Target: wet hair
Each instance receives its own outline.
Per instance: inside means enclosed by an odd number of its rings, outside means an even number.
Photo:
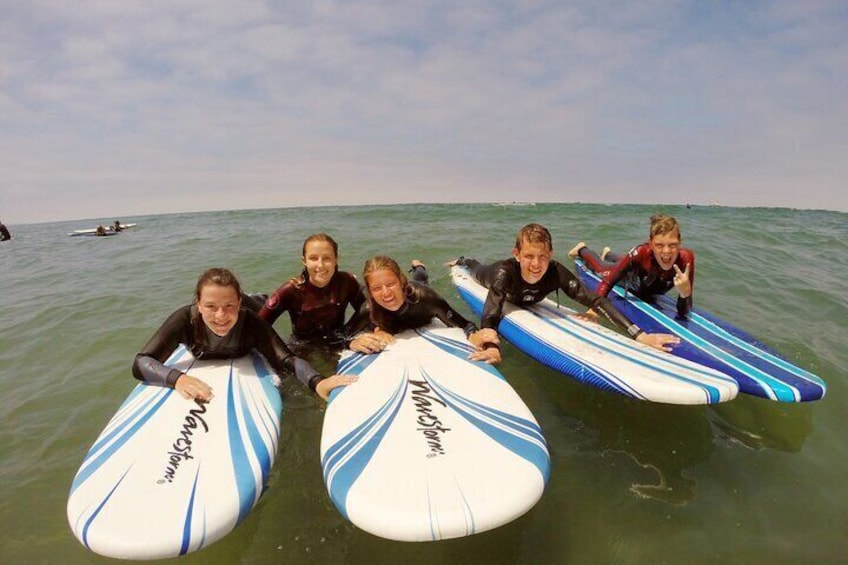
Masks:
[[[650,226],[649,235],[651,240],[658,235],[662,235],[671,233],[677,230],[678,238],[682,240],[682,235],[679,224],[674,217],[664,214],[655,214],[650,219]]]
[[[338,244],[332,237],[325,233],[321,232],[321,233],[312,234],[304,240],[302,248],[302,257],[305,261],[306,253],[306,249],[308,244],[315,241],[326,242],[330,244],[333,250],[334,255],[338,260]],[[302,287],[309,279],[307,269],[304,264],[304,268],[298,276],[291,278],[289,282],[296,287]],[[338,270],[338,265],[336,265],[336,273]]]
[[[549,249],[553,249],[552,238],[549,230],[540,224],[536,223],[531,223],[522,227],[518,232],[516,237],[515,248],[520,250],[522,245],[523,240],[527,240],[530,244],[541,243],[546,244]]]
[[[201,293],[203,288],[208,285],[213,285],[233,288],[239,298],[242,296],[241,286],[236,276],[228,269],[219,267],[216,267],[205,270],[198,279],[195,289],[195,307],[199,302]],[[193,350],[201,351],[207,348],[208,344],[206,338],[205,325],[200,314],[199,307],[192,308],[192,326],[194,331],[195,343]]]
[[[393,273],[399,280],[407,300],[413,302],[417,302],[418,298],[418,294],[415,289],[411,284],[396,261],[388,256],[379,255],[366,260],[363,269],[363,278],[367,292],[366,293],[368,302],[371,321],[376,326],[391,332],[391,323],[388,317],[388,311],[378,304],[372,297],[369,287],[369,276],[375,272],[381,270],[387,270]]]

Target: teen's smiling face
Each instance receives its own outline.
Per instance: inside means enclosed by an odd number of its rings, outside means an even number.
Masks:
[[[307,243],[305,247],[305,254],[303,258],[303,262],[308,274],[310,283],[317,287],[322,288],[328,285],[336,270],[337,264],[337,257],[331,243],[327,241],[314,240]]]
[[[680,242],[680,238],[679,234],[676,230],[668,233],[653,236],[650,241],[651,248],[660,267],[664,270],[668,270],[672,268],[679,254]]]
[[[233,287],[213,284],[208,284],[202,287],[198,301],[198,310],[205,325],[215,334],[222,337],[228,334],[237,322],[241,300],[240,296]]]
[[[526,239],[522,239],[521,245],[520,249],[516,248],[513,249],[513,255],[519,263],[521,272],[522,279],[529,284],[534,284],[540,281],[546,272],[550,264],[553,254],[552,249],[545,243],[531,243]]]
[[[367,284],[369,293],[375,302],[384,309],[395,312],[400,309],[404,303],[405,299],[404,290],[400,280],[395,273],[387,269],[382,269],[374,271],[367,276]]]

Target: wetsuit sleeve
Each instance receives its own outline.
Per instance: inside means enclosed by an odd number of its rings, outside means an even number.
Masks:
[[[259,311],[259,317],[266,321],[268,324],[273,325],[282,313],[288,310],[287,298],[289,294],[293,289],[293,286],[289,281],[281,286],[271,295],[267,299]]]
[[[176,380],[183,374],[178,370],[165,366],[164,362],[181,342],[190,345],[193,338],[191,334],[191,306],[186,306],[176,311],[168,318],[136,356],[132,366],[132,372],[136,379],[160,386],[174,387]]]
[[[253,312],[244,311],[248,318],[246,322],[248,334],[253,337],[253,347],[266,358],[277,373],[282,377],[285,372],[293,373],[298,380],[307,386],[314,392],[317,383],[325,378],[305,360],[298,357],[287,347],[283,341],[270,325]]]
[[[447,301],[440,295],[431,289],[429,289],[429,296],[428,300],[432,302],[432,315],[449,327],[457,327],[462,328],[467,337],[478,330],[477,326],[472,322],[463,317],[460,313],[453,309]]]
[[[503,316],[503,309],[507,294],[507,290],[509,283],[509,272],[505,269],[498,269],[491,272],[491,277],[486,280],[477,279],[482,284],[488,287],[488,291],[481,316],[481,328],[487,329],[488,328],[496,330]]]
[[[374,329],[370,320],[370,310],[367,301],[364,301],[343,327],[341,331],[345,346],[348,347],[350,343],[360,332]]]
[[[612,323],[629,334],[633,338],[637,337],[643,331],[631,321],[612,304],[607,297],[593,293],[572,273],[561,264],[556,263],[561,289],[571,298],[579,303],[600,313]]]
[[[620,258],[602,279],[596,289],[596,293],[600,296],[606,297],[615,285],[622,280],[634,264],[634,257],[632,252]]]

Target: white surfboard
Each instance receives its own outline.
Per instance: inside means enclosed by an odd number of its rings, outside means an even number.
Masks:
[[[397,334],[396,341],[378,355],[347,354],[339,363],[338,373],[359,374],[359,381],[333,393],[325,415],[321,443],[322,469],[330,496],[339,511],[355,525],[377,536],[400,541],[425,541],[467,536],[503,525],[529,511],[540,499],[549,475],[550,459],[539,425],[515,391],[492,366],[466,359],[473,349],[459,328],[430,328]]]
[[[282,401],[273,381],[273,373],[262,357],[256,353],[236,360],[196,361],[186,348],[181,345],[166,363],[209,383],[216,397],[206,405],[187,400],[173,389],[142,383],[138,384],[89,450],[73,482],[67,506],[68,519],[73,532],[83,545],[101,555],[126,559],[155,559],[180,555],[203,548],[227,534],[246,517],[261,496],[277,452]]]
[[[574,310],[546,299],[541,302],[527,307],[520,307],[507,303],[498,331],[515,346],[539,362],[595,387],[647,401],[678,404],[702,404],[723,402],[735,398],[738,393],[738,384],[734,379],[718,371],[652,348],[598,324],[578,319]],[[454,266],[451,271],[452,279],[462,297],[477,315],[481,314],[488,291],[473,278],[465,267]]]

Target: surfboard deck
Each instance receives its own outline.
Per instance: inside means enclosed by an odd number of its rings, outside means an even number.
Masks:
[[[339,511],[356,526],[377,536],[400,541],[424,541],[455,538],[489,530],[509,522],[529,511],[542,496],[550,471],[550,459],[542,432],[527,406],[493,366],[466,359],[473,349],[459,328],[430,327],[396,335],[396,341],[379,354],[369,355],[347,352],[339,363],[338,372],[359,375],[357,383],[333,391],[325,414],[321,443],[321,461],[328,494]]]
[[[720,371],[734,378],[739,384],[740,390],[745,393],[782,402],[796,402],[818,400],[826,394],[826,384],[821,378],[789,362],[778,353],[744,331],[703,310],[694,307],[684,320],[677,317],[676,300],[668,296],[657,296],[655,302],[649,303],[625,291],[617,285],[608,295],[612,303],[646,331],[672,333],[681,338],[681,343],[673,351],[674,355],[685,358]],[[592,290],[596,289],[601,279],[579,258],[575,262],[578,275]]]
[[[273,381],[273,373],[263,358],[255,353],[239,359],[198,361],[181,345],[166,363],[207,382],[215,392],[214,400],[204,405],[185,399],[173,389],[141,383],[136,386],[91,447],[73,481],[66,511],[73,533],[85,547],[99,554],[124,559],[154,559],[182,555],[205,547],[227,534],[247,516],[263,492],[277,452],[283,403]]]
[[[599,324],[578,319],[574,310],[546,299],[536,304],[521,308],[508,302],[504,306],[504,316],[498,328],[499,333],[519,349],[534,359],[579,381],[599,388],[641,400],[677,404],[703,404],[723,402],[736,398],[738,386],[735,380],[718,371],[649,347]],[[481,315],[488,290],[477,282],[465,267],[455,266],[451,268],[451,277],[461,296],[477,316]]]

